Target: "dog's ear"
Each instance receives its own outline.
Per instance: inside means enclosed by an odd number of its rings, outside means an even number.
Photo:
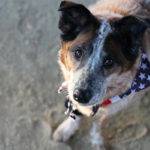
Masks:
[[[88,25],[92,23],[96,25],[98,22],[96,18],[91,14],[89,10],[82,5],[80,4],[72,3],[74,2],[62,1],[59,8],[60,14],[59,24],[59,28],[61,31],[61,38],[65,41],[69,41],[74,40],[79,33]]]
[[[140,18],[133,16],[127,16],[119,20],[114,23],[115,30],[117,35],[119,35],[119,40],[121,44],[123,52],[126,58],[131,61],[134,61],[138,55],[138,51],[140,47],[141,46],[142,46],[143,37],[145,32],[147,28],[150,28],[149,20],[145,18]]]

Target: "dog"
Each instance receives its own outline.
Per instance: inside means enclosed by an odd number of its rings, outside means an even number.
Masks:
[[[68,117],[55,131],[53,136],[54,140],[65,142],[67,140],[73,135],[78,128],[83,114],[89,117],[95,115],[98,119],[94,120],[91,138],[91,143],[94,149],[106,149],[106,143],[101,133],[101,129],[102,125],[109,116],[115,115],[117,112],[133,104],[141,98],[150,85],[150,8],[150,1],[138,0],[101,0],[87,8],[81,4],[68,1],[62,1],[59,8],[60,13],[59,24],[59,28],[61,32],[61,48],[59,52],[59,62],[65,81],[61,89],[64,87],[67,88],[69,101],[68,107],[73,109],[67,112],[78,114],[74,118]],[[79,113],[75,113],[76,110]]]

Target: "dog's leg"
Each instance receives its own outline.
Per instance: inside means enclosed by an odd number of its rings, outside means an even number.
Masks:
[[[68,117],[65,121],[61,123],[55,131],[53,135],[53,139],[57,141],[65,142],[66,141],[73,135],[78,128],[80,123],[81,117],[77,116],[75,120],[70,117]]]
[[[105,116],[101,116],[99,120],[98,118],[97,120],[93,122],[92,128],[90,132],[91,139],[92,149],[93,150],[108,150],[108,146],[104,137],[102,133],[102,129],[107,117]]]

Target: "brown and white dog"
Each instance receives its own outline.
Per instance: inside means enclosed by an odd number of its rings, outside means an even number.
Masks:
[[[61,31],[61,48],[59,54],[59,63],[68,87],[68,95],[72,102],[76,107],[78,111],[87,116],[92,116],[93,112],[92,110],[94,105],[103,103],[104,101],[122,93],[131,86],[131,84],[137,72],[139,66],[141,55],[141,47],[147,55],[150,62],[150,19],[147,17],[150,16],[150,1],[138,0],[102,0],[87,8],[82,5],[71,2],[65,1],[62,2],[59,9],[60,13],[59,28]],[[92,132],[96,131],[90,135],[92,135],[100,133],[100,128],[103,120],[109,116],[115,114],[119,111],[140,99],[145,90],[131,94],[125,98],[111,105],[99,108],[96,114],[100,119],[94,122]],[[81,117],[77,117],[74,121],[71,117],[66,120],[58,127],[53,136],[55,140],[64,141],[68,140],[71,135],[78,129]],[[91,141],[94,147],[98,149],[105,149],[103,138],[100,134],[91,138]]]

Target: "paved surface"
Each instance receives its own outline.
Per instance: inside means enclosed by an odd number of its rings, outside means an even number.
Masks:
[[[0,150],[78,150],[76,149],[85,150],[90,150],[89,135],[89,128],[91,125],[91,119],[85,119],[82,123],[87,128],[81,128],[73,138],[66,144],[53,142],[51,138],[53,131],[56,127],[65,117],[63,114],[64,110],[63,103],[64,99],[64,95],[59,96],[56,91],[62,80],[60,71],[57,62],[57,54],[59,47],[59,32],[57,28],[58,16],[57,8],[58,8],[60,1],[58,0],[1,0],[0,3]],[[141,103],[139,103],[125,111],[122,111],[118,116],[109,122],[106,128],[106,132],[111,145],[116,150],[150,150],[150,115],[150,103],[150,94],[145,96]],[[83,3],[87,5],[92,1],[86,0]]]

